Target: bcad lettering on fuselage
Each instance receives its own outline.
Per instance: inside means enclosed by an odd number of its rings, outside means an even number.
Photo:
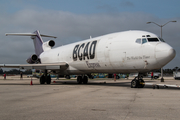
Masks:
[[[79,44],[74,47],[73,54],[73,59],[74,61],[81,60],[79,61],[93,59],[95,58],[95,52],[96,48],[97,40],[94,41],[85,43]]]

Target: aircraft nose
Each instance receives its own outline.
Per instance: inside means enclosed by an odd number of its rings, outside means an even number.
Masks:
[[[173,58],[172,59],[176,56],[176,52],[173,48],[171,49],[170,49],[168,53],[169,57]]]
[[[157,45],[155,49],[156,59],[159,65],[163,66],[167,64],[169,62],[175,57],[176,53],[174,49],[172,47],[165,43],[161,43]]]

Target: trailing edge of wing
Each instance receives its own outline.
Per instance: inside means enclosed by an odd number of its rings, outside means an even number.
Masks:
[[[65,62],[59,62],[61,63],[57,63],[45,64],[0,64],[0,67],[5,68],[13,68],[28,69],[39,69],[54,70],[60,70],[61,68],[61,70],[65,68],[68,68],[68,64]]]
[[[0,67],[5,68],[19,68],[20,64],[0,64]]]

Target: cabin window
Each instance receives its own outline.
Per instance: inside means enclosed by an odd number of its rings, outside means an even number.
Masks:
[[[137,39],[136,42],[136,43],[141,44],[141,39]]]
[[[142,44],[146,43],[147,42],[146,38],[143,38],[142,40]]]
[[[158,38],[147,38],[148,40],[148,42],[159,42]]]

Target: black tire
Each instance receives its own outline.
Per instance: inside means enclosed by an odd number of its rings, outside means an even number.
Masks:
[[[158,77],[156,76],[154,76],[154,79],[158,79]]]
[[[40,84],[45,84],[45,76],[43,74],[40,78]]]
[[[66,79],[70,79],[70,76],[68,75],[66,75]]]
[[[77,83],[80,84],[82,83],[82,76],[78,76],[77,79]]]
[[[84,76],[82,80],[83,82],[83,84],[87,84],[88,82],[88,77],[86,76]]]
[[[135,79],[131,81],[131,88],[137,88],[138,86],[138,80],[135,80]]]
[[[51,84],[51,76],[49,74],[47,77],[47,82],[45,83],[50,84]]]

